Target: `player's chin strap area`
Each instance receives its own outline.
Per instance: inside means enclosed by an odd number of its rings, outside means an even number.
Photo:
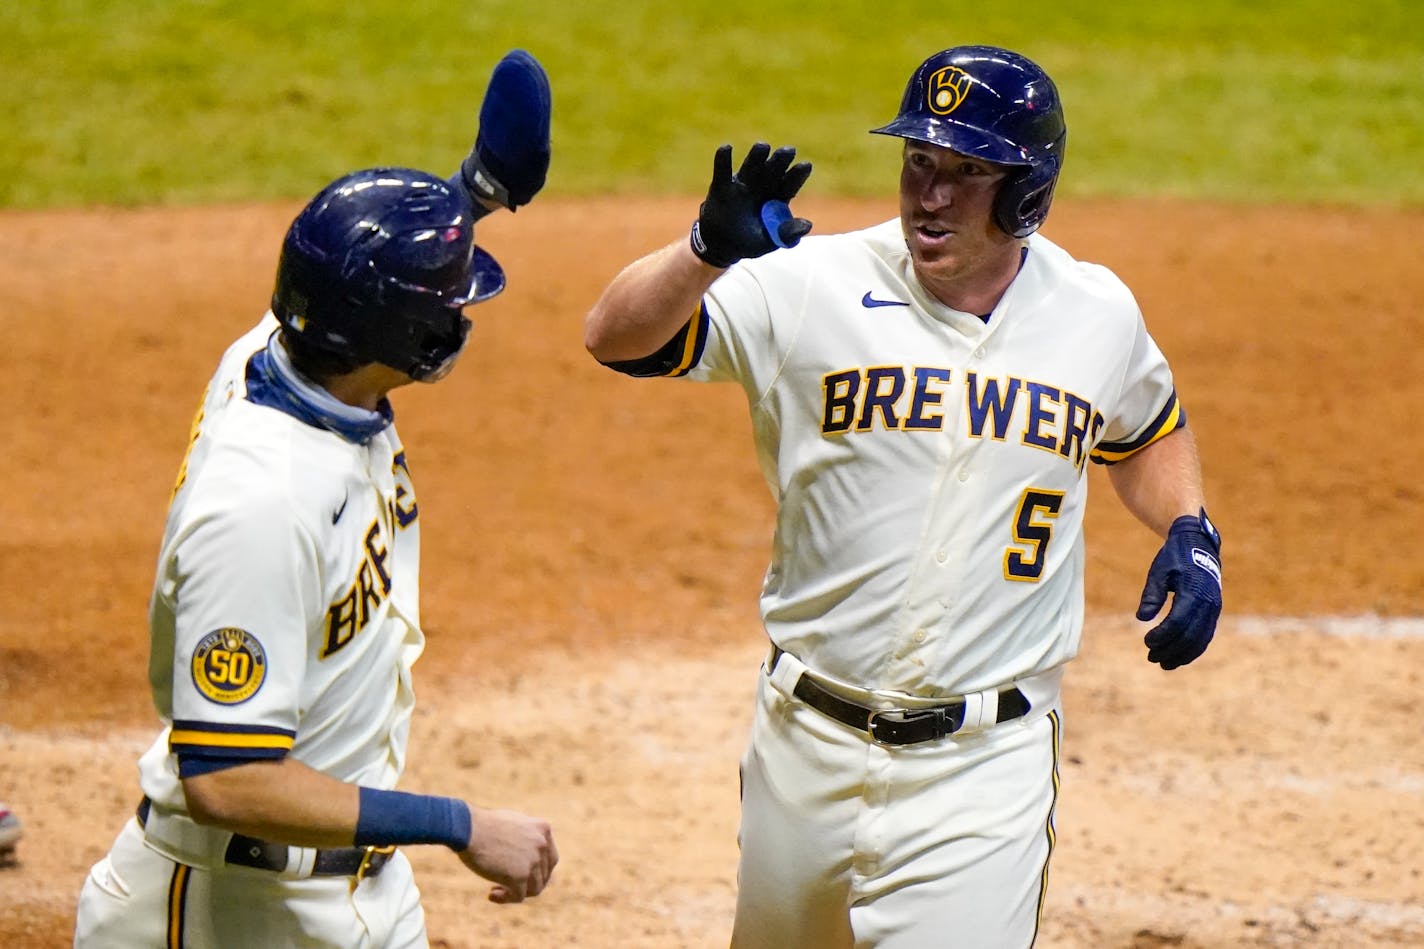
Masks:
[[[864,705],[837,694],[793,656],[773,644],[766,663],[767,674],[782,683],[783,689],[824,715],[865,733],[876,743],[887,745],[908,745],[937,740],[948,736],[974,733],[992,725],[1021,718],[1033,708],[1029,698],[1015,685],[1000,689],[972,693],[947,703],[915,708],[883,708]]]

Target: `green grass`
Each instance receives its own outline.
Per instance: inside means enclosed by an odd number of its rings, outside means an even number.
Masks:
[[[716,144],[793,143],[818,166],[812,186],[821,193],[882,194],[894,184],[897,144],[864,132],[892,116],[907,76],[927,54],[961,42],[987,42],[1016,48],[1042,63],[1060,85],[1070,126],[1069,158],[1060,193],[1083,195],[1171,195],[1248,201],[1417,205],[1424,203],[1424,8],[1418,0],[1279,0],[1263,3],[1163,0],[1141,12],[1135,3],[1024,4],[950,10],[907,0],[833,0],[812,4],[709,0],[655,4],[550,0],[246,0],[52,0],[0,6],[0,207],[192,203],[302,197],[343,171],[374,164],[402,164],[452,172],[473,140],[484,83],[502,52],[519,45],[534,52],[551,74],[555,100],[551,194],[702,191]]]

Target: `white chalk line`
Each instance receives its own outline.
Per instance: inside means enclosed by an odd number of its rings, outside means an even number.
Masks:
[[[1245,635],[1264,636],[1288,634],[1319,633],[1342,638],[1381,639],[1424,639],[1424,616],[1386,616],[1372,615],[1283,617],[1263,616],[1233,616],[1229,615],[1222,619],[1223,627]]]
[[[1339,638],[1391,640],[1406,639],[1424,639],[1424,616],[1382,616],[1377,614],[1296,616],[1246,615],[1233,614],[1229,610],[1220,618],[1218,631],[1257,637],[1284,635],[1320,634]],[[1114,624],[1131,625],[1145,629],[1150,628],[1157,621],[1139,622],[1128,616],[1093,613],[1088,615],[1087,622],[1090,627],[1110,626]]]
[[[1339,894],[1318,893],[1304,898],[1281,897],[1271,900],[1214,899],[1205,895],[1164,894],[1113,886],[1067,883],[1056,886],[1049,882],[1049,913],[1060,912],[1066,917],[1071,916],[1076,906],[1093,906],[1098,913],[1114,911],[1164,920],[1168,926],[1194,922],[1203,926],[1211,919],[1235,922],[1255,919],[1274,928],[1293,929],[1304,923],[1332,930],[1351,925],[1364,932],[1394,930],[1424,934],[1424,907],[1408,901],[1371,900]]]

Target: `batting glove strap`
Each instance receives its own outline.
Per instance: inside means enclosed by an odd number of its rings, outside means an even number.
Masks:
[[[472,152],[461,165],[461,170],[452,181],[457,180],[473,198],[491,201],[505,208],[513,209],[513,205],[508,189],[493,177],[480,158],[477,150]],[[474,212],[477,220],[489,213],[490,209],[476,200],[474,204]]]
[[[732,145],[722,145],[715,154],[713,179],[690,234],[691,249],[703,261],[715,267],[725,268],[742,259],[761,256],[778,248],[794,246],[813,226],[809,220],[793,216],[788,203],[799,190],[811,172],[810,162],[793,163],[796,149],[784,146],[772,152],[768,143],[755,143],[734,176],[731,168]]]
[[[1184,515],[1173,522],[1163,545],[1152,562],[1136,615],[1139,620],[1147,621],[1156,617],[1171,593],[1172,604],[1167,616],[1144,637],[1149,660],[1168,670],[1190,663],[1204,652],[1213,637],[1222,606],[1222,574],[1220,556],[1221,538],[1205,511],[1201,510],[1197,515]]]

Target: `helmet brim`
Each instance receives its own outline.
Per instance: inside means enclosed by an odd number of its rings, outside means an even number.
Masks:
[[[502,268],[492,255],[476,244],[473,248],[469,271],[470,283],[467,291],[450,302],[455,306],[464,306],[476,304],[490,299],[504,290],[506,285],[506,276]]]
[[[1001,137],[974,126],[944,118],[919,116],[900,117],[885,126],[869,130],[871,134],[878,134],[908,139],[946,148],[967,156],[1003,165],[1024,166],[1032,164],[1028,152]]]

